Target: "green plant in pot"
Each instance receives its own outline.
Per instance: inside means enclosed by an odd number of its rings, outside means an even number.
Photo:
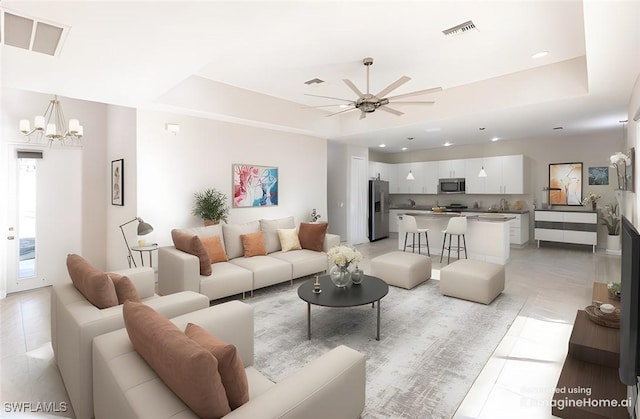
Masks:
[[[620,235],[620,215],[618,211],[618,205],[615,203],[605,205],[604,209],[598,209],[598,215],[602,225],[606,225],[608,232],[609,235],[617,236]]]
[[[195,200],[192,214],[201,217],[204,221],[205,225],[217,224],[221,221],[227,222],[227,217],[229,212],[229,208],[227,204],[227,195],[213,188],[208,188],[203,191],[194,193]]]

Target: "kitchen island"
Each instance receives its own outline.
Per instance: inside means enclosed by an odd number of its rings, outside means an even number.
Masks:
[[[515,216],[504,214],[487,213],[489,214],[475,214],[467,216],[467,232],[465,236],[468,258],[486,261],[505,265],[510,259],[510,236],[509,223]],[[428,228],[429,249],[432,255],[440,255],[443,245],[444,232],[451,217],[465,216],[460,213],[450,212],[418,211],[406,210],[403,215],[411,215],[415,217],[418,228]],[[399,251],[404,249],[405,232],[401,223],[399,223],[398,242]],[[452,237],[452,259],[458,256],[453,248],[457,242],[457,237]],[[407,245],[413,245],[413,235],[409,234],[407,238]],[[423,247],[422,252],[426,253],[426,247]],[[464,251],[461,251],[461,257],[464,257]],[[407,251],[412,251],[408,246]]]

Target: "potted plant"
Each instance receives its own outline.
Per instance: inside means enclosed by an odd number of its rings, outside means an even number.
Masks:
[[[597,201],[602,197],[592,192],[589,192],[587,196],[583,199],[582,204],[582,205],[587,207],[590,205],[593,211],[597,211]]]
[[[598,214],[601,224],[606,226],[608,231],[607,250],[617,252],[620,250],[620,215],[618,209],[618,204],[614,203],[605,206],[604,209],[599,209]]]
[[[194,195],[195,201],[192,213],[194,215],[199,216],[204,220],[204,224],[207,225],[217,224],[221,221],[227,222],[227,217],[229,212],[229,208],[227,204],[227,195],[213,188],[208,188],[201,192],[196,192]]]

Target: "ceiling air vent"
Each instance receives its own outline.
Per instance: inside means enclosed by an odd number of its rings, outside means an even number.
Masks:
[[[0,40],[2,44],[54,56],[58,55],[60,51],[62,42],[69,28],[62,25],[54,24],[50,22],[46,23],[37,19],[23,16],[1,9],[2,32]]]
[[[450,28],[446,29],[442,31],[446,36],[460,34],[476,28],[476,27],[472,20],[465,22]]]
[[[315,84],[319,84],[324,83],[324,81],[318,78],[314,78],[314,79],[309,80],[303,83],[309,85]]]

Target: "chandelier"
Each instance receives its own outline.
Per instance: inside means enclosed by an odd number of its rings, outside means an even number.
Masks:
[[[48,140],[50,145],[55,141],[60,141],[61,144],[66,145],[68,140],[73,145],[81,145],[80,140],[83,135],[83,128],[78,119],[70,119],[68,125],[65,118],[61,103],[58,99],[57,94],[50,102],[43,115],[39,115],[34,118],[34,126],[31,130],[29,119],[24,119],[20,120],[19,125],[21,133],[27,137],[29,143],[34,135],[36,138],[36,143],[40,142],[40,139],[45,138]]]

